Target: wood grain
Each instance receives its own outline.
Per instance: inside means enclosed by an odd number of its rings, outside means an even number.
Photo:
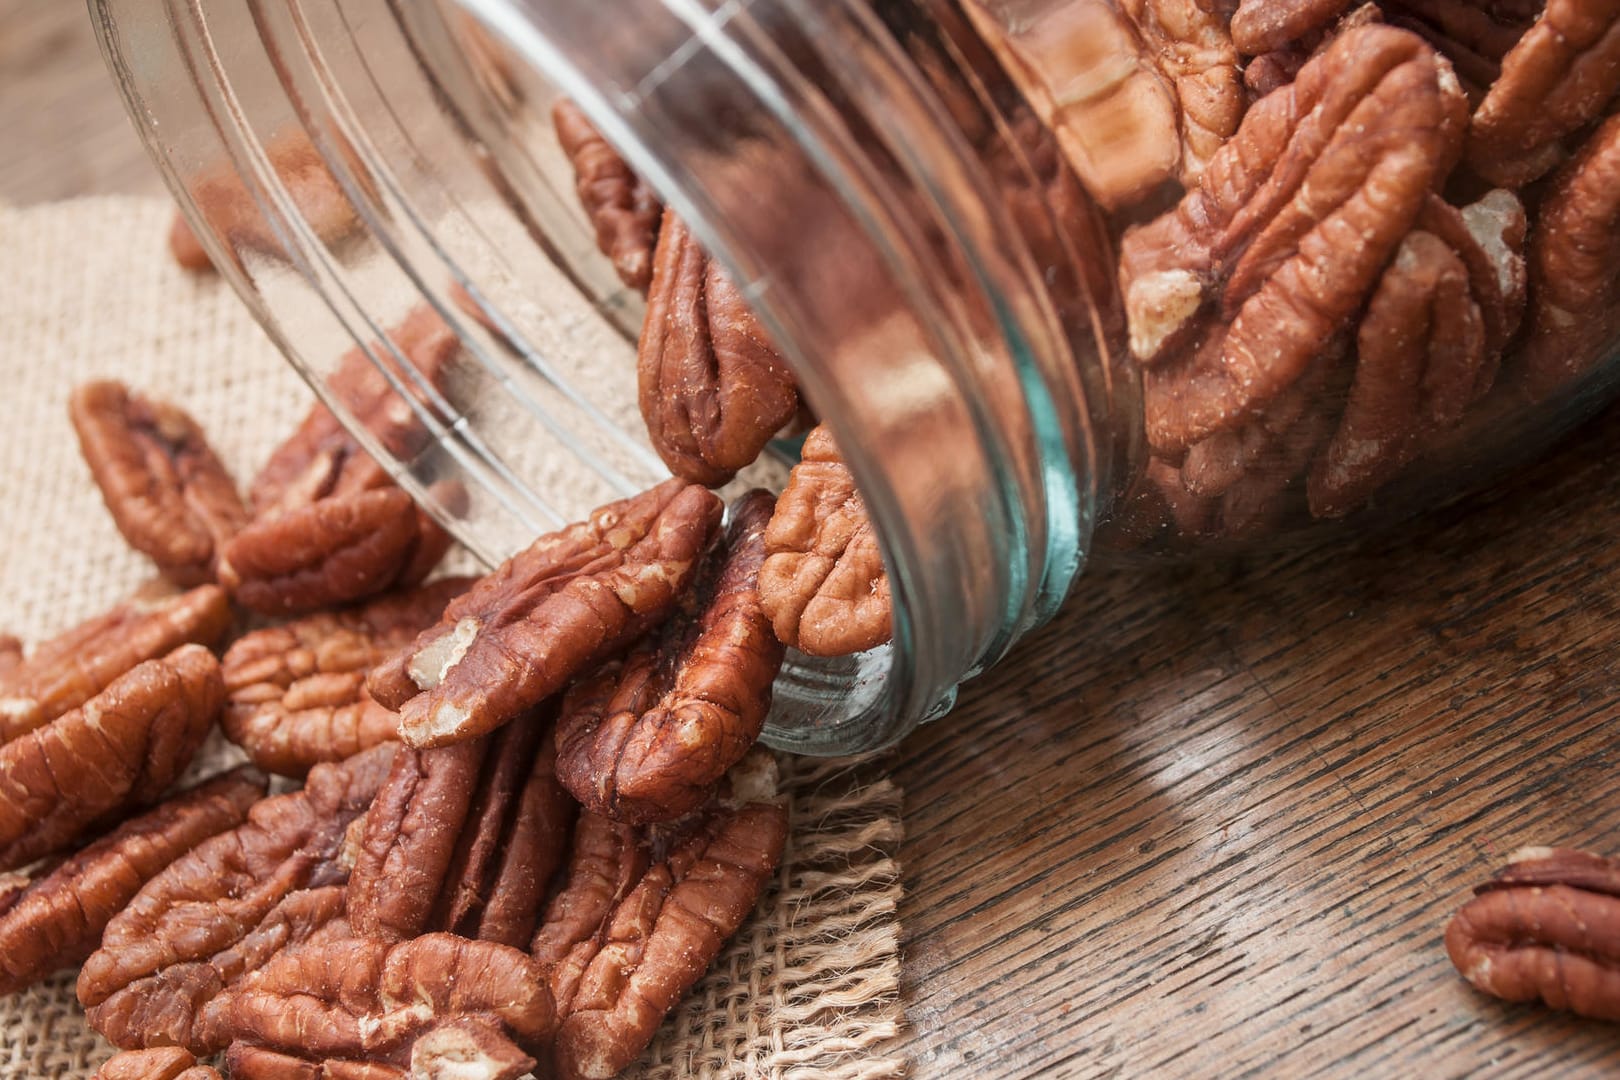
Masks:
[[[1357,545],[1337,543],[1241,565],[1160,569],[1094,565],[1063,615],[964,693],[960,709],[903,745],[892,765],[906,792],[906,985],[916,1077],[1028,1076],[1596,1076],[1620,1073],[1620,1030],[1478,996],[1449,967],[1440,940],[1448,914],[1518,845],[1555,842],[1620,854],[1620,736],[1620,545],[1620,432],[1612,412],[1545,461],[1485,494]],[[0,146],[0,199],[24,202],[101,191],[162,191],[105,77],[81,5],[0,0]]]

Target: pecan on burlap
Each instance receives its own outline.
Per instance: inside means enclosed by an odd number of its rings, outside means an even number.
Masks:
[[[561,862],[575,808],[555,779],[550,712],[519,718],[490,735],[457,744],[421,750],[402,748],[365,821],[350,882],[347,917],[356,933],[384,940],[405,940],[429,931],[449,931],[467,937],[526,947],[536,924],[549,880]]]
[[[530,947],[531,954],[549,969],[548,984],[559,1012],[566,1012],[584,969],[595,954],[597,933],[646,871],[650,856],[645,829],[615,822],[586,810],[581,812],[573,829],[566,879],[548,906]]]
[[[642,642],[622,660],[579,682],[566,695],[557,724],[558,778],[584,807],[620,822],[669,821],[703,804],[727,770],[744,756],[757,739],[770,706],[771,688],[784,652],[762,607],[758,580],[765,557],[765,532],[775,501],[769,493],[755,490],[734,502],[724,543],[711,552],[679,610],[657,635]]]
[[[15,992],[62,968],[82,963],[96,947],[107,924],[135,895],[143,885],[181,855],[209,837],[239,825],[254,802],[265,794],[264,778],[245,766],[175,795],[152,810],[127,821],[0,903],[0,994]]]
[[[157,1047],[150,1049],[119,1052],[102,1064],[91,1080],[220,1080],[219,1072],[210,1067],[197,1064],[195,1056],[180,1047]]]
[[[863,502],[826,426],[818,426],[809,433],[765,533],[767,557],[758,578],[761,602],[781,643],[813,655],[832,656],[868,650],[888,640],[891,633],[891,595],[877,538]]]
[[[0,870],[11,870],[67,846],[112,815],[153,802],[185,770],[219,712],[224,697],[217,660],[201,645],[183,645],[163,658],[138,664],[85,704],[0,747]]]
[[[182,587],[212,581],[218,551],[249,519],[233,481],[194,419],[175,405],[134,393],[117,380],[98,380],[79,385],[70,397],[70,415],[83,456],[120,533],[132,547],[150,557],[164,576]]]
[[[228,1003],[219,1000],[225,989],[289,944],[304,940],[342,916],[351,852],[346,850],[347,833],[383,784],[395,747],[383,744],[339,764],[315,765],[301,790],[260,801],[250,809],[245,824],[205,841],[154,877],[108,925],[99,950],[83,965],[77,991],[92,1026],[121,1048],[176,1044],[201,1055],[220,1051],[231,1040]]]
[[[1298,79],[1255,104],[1234,137],[1212,160],[1200,183],[1173,211],[1125,235],[1121,269],[1133,353],[1144,365],[1143,398],[1149,444],[1170,455],[1254,416],[1296,380],[1320,350],[1360,309],[1387,262],[1454,161],[1466,121],[1466,102],[1447,63],[1416,35],[1377,24],[1345,31],[1301,69]]]
[[[1620,322],[1615,313],[1620,283],[1620,116],[1602,123],[1575,157],[1555,179],[1546,195],[1530,244],[1531,328],[1524,352],[1523,388],[1532,399],[1542,399],[1577,381],[1606,356]]]
[[[772,436],[795,416],[799,406],[796,382],[742,296],[721,267],[707,255],[674,212],[666,210],[655,253],[648,307],[638,344],[638,403],[654,448],[674,474],[711,487],[723,484],[756,459]]]
[[[1122,0],[1121,8],[1133,22],[1146,47],[1147,55],[1176,93],[1182,146],[1179,176],[1184,185],[1196,183],[1210,157],[1236,132],[1245,108],[1243,80],[1226,13],[1208,0]]]
[[[1319,517],[1341,516],[1359,507],[1423,449],[1425,441],[1458,425],[1467,409],[1491,388],[1504,346],[1518,326],[1524,305],[1525,275],[1521,253],[1527,226],[1523,207],[1513,194],[1499,189],[1460,212],[1433,196],[1376,288],[1357,332],[1356,368],[1335,433],[1310,472],[1308,494],[1312,513]]]
[[[1620,88],[1620,0],[1549,0],[1536,23],[1528,29],[1501,61],[1501,73],[1473,115],[1466,156],[1470,165],[1490,182],[1505,187],[1518,187],[1548,173],[1562,161],[1565,153],[1562,140],[1602,116]]]
[[[324,404],[316,403],[295,433],[274,452],[252,485],[251,497],[256,516],[224,549],[219,568],[220,579],[242,605],[266,614],[295,613],[349,602],[422,581],[448,549],[450,538],[386,474]],[[387,375],[360,349],[350,351],[326,384],[328,392],[394,457],[407,462],[423,451],[431,436],[406,399],[426,400],[460,347],[452,329],[429,307],[414,309],[376,350]],[[406,359],[403,367],[387,352],[390,347]],[[390,373],[401,389],[390,384]]]
[[[433,746],[468,739],[493,729],[562,688],[573,676],[608,657],[662,621],[674,608],[719,525],[722,507],[718,498],[701,488],[674,478],[642,494],[596,509],[587,520],[540,538],[448,605],[440,623],[372,672],[367,683],[375,699],[401,712],[401,737],[412,746]]]
[[[977,32],[1044,123],[1055,134],[1064,155],[1092,196],[1106,209],[1113,210],[1136,203],[1178,173],[1182,155],[1175,88],[1157,71],[1150,51],[1128,19],[1105,0],[964,0],[962,6]]]
[[[255,631],[236,640],[223,656],[222,667],[227,697],[221,724],[228,739],[242,747],[257,766],[282,775],[301,776],[315,763],[341,760],[375,744],[397,738],[397,714],[372,700],[364,685],[368,671],[439,619],[447,602],[470,586],[469,578],[445,578],[424,587],[385,595],[356,608],[313,614],[280,626]]]
[[[1620,1021],[1620,861],[1573,849],[1527,848],[1514,855],[1506,867],[1474,891],[1478,894],[1458,911],[1446,929],[1446,948],[1455,967],[1478,990],[1512,1002],[1536,1001],[1595,1019]]]
[[[775,766],[768,754],[756,751],[733,769],[720,796],[692,818],[651,829],[651,866],[615,908],[600,931],[580,948],[589,956],[574,958],[581,972],[567,1005],[558,1004],[561,1023],[556,1038],[554,1069],[559,1079],[612,1077],[638,1059],[667,1013],[704,972],[755,905],[774,874],[786,842],[788,809],[776,793]]]
[[[553,106],[552,117],[557,137],[574,170],[576,193],[595,231],[599,249],[609,257],[620,280],[628,287],[645,293],[654,275],[653,253],[663,209],[659,199],[597,131],[577,105],[564,98]]]
[[[6,670],[0,670],[0,743],[9,742],[84,703],[141,662],[162,656],[186,643],[213,645],[229,628],[232,618],[227,596],[218,586],[206,585],[181,594],[165,583],[154,583],[138,590],[129,599],[41,644]]]
[[[237,1037],[229,1056],[233,1076],[310,1076],[477,1077],[481,1080],[513,1080],[529,1071],[549,1048],[557,1019],[540,964],[518,949],[436,932],[401,943],[356,937],[289,949],[243,979],[230,996],[230,1025]],[[269,1071],[301,1059],[309,1064],[303,1073]],[[344,1072],[339,1062],[383,1067],[374,1072]]]

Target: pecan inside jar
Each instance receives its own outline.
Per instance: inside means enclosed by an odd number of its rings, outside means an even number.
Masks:
[[[636,176],[620,155],[608,144],[577,105],[564,98],[553,106],[552,117],[557,137],[574,170],[576,193],[594,228],[599,249],[610,258],[619,277],[626,286],[645,293],[653,277],[653,251],[663,209],[656,195]]]

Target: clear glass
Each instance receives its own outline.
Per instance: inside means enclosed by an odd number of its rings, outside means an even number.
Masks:
[[[1502,224],[1511,217],[1469,164],[1419,169],[1422,187],[1376,204],[1409,208],[1398,224],[1353,220],[1372,255],[1322,248],[1312,201],[1336,189],[1311,153],[1330,159],[1336,127],[1265,156],[1262,119],[1284,93],[1345,98],[1343,51],[1351,36],[1405,56],[1416,84],[1368,83],[1372,112],[1341,116],[1366,128],[1401,102],[1440,110],[1355,159],[1399,156],[1439,129],[1456,136],[1488,91],[1477,66],[1452,68],[1409,32],[1345,22],[1240,58],[1241,10],[1160,0],[635,0],[588,4],[535,0],[248,0],[90,0],[104,50],[137,125],[209,254],[296,365],[406,487],[483,560],[497,562],[545,531],[667,476],[637,413],[635,354],[644,301],[618,281],[578,203],[549,112],[570,97],[731,274],[847,458],[880,535],[895,605],[892,643],[831,661],[790,654],[766,736],[776,746],[830,754],[881,747],[951,707],[957,688],[1054,612],[1095,551],[1213,551],[1349,520],[1359,529],[1463,492],[1538,449],[1613,395],[1612,343],[1603,319],[1580,315],[1580,348],[1548,364],[1548,254]],[[1246,352],[1280,388],[1259,396],[1225,343],[1255,336],[1249,304],[1294,305],[1313,274],[1338,288],[1283,381],[1268,340]],[[326,384],[348,356],[383,369],[422,437],[391,440],[373,418],[347,415]],[[422,312],[450,324],[460,345],[443,372],[430,378],[388,334]],[[1425,230],[1456,255],[1397,333],[1374,331],[1423,274],[1402,278]],[[1166,424],[1213,381],[1241,401],[1199,428]],[[735,483],[780,487],[795,446],[783,439]],[[1513,203],[1541,223],[1559,197],[1526,180]],[[1207,232],[1176,235],[1156,263],[1145,243],[1178,214]],[[1468,205],[1497,232],[1476,242],[1446,232]],[[1513,337],[1505,296],[1529,278],[1529,313]],[[1465,158],[1460,139],[1424,160]],[[1322,221],[1356,200],[1350,184]]]

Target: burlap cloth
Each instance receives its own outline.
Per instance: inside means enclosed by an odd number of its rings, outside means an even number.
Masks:
[[[308,407],[311,396],[223,282],[180,272],[162,254],[169,209],[161,200],[99,198],[18,210],[0,206],[0,610],[0,625],[31,644],[103,609],[151,575],[150,563],[127,548],[113,527],[78,453],[64,407],[71,386],[91,376],[113,376],[185,406],[203,423],[228,467],[244,482]],[[642,1063],[643,1076],[892,1077],[905,1071],[897,1049],[900,879],[892,853],[900,838],[900,792],[892,783],[836,762],[784,760],[784,782],[792,803],[791,840],[775,887],[693,994],[668,1020]],[[73,997],[73,975],[65,972],[31,991],[0,1001],[0,1078],[76,1078],[90,1075],[111,1049],[87,1027]],[[211,743],[204,766],[217,766],[235,751]]]

